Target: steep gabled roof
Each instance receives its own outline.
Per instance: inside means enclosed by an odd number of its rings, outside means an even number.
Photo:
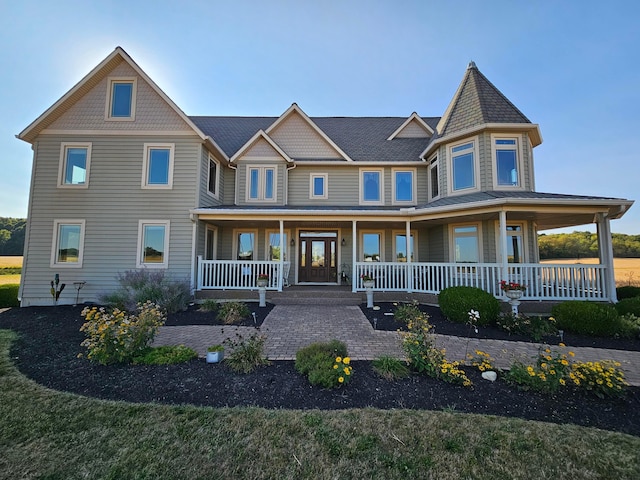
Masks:
[[[434,131],[416,112],[413,112],[402,125],[391,134],[387,140],[392,140],[397,137],[398,138],[428,138],[433,135]],[[414,125],[418,127],[422,134],[417,136],[413,134],[411,135],[402,135],[408,127]]]
[[[248,151],[261,140],[266,142],[271,148],[288,163],[290,163],[293,161],[270,137],[265,131],[259,130],[250,140],[246,142],[244,146],[233,155],[230,159],[230,163],[234,162]]]
[[[460,85],[437,127],[439,136],[447,136],[459,131],[469,129],[479,125],[502,123],[519,124],[530,124],[529,119],[516,107],[479,71],[474,62],[470,62]]]

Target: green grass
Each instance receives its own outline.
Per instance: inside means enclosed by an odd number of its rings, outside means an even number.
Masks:
[[[17,298],[19,288],[19,284],[0,284],[0,308],[9,307],[16,307],[20,305]]]
[[[250,408],[205,408],[102,401],[46,389],[27,379],[14,368],[9,358],[9,347],[16,335],[0,329],[0,478],[94,479],[139,478],[203,478],[388,479],[434,478],[514,479],[640,478],[640,438],[588,428],[468,414],[406,410],[291,411]]]

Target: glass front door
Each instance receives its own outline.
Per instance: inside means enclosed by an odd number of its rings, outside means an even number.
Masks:
[[[321,283],[336,282],[337,277],[336,256],[337,235],[334,233],[330,236],[315,237],[306,232],[301,234],[300,241],[300,250],[298,280],[300,282],[306,282]]]

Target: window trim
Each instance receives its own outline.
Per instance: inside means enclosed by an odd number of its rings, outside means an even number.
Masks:
[[[239,248],[238,242],[238,238],[239,234],[246,233],[250,233],[254,235],[253,254],[253,259],[250,261],[257,261],[258,245],[259,240],[258,233],[258,229],[253,229],[237,228],[233,230],[232,253],[233,257],[231,257],[237,261],[241,261],[238,259],[239,255],[238,247]]]
[[[276,203],[278,194],[277,190],[278,178],[278,165],[248,165],[246,171],[246,185],[245,198],[247,203]],[[273,198],[265,198],[266,184],[266,170],[273,170]],[[251,170],[258,170],[258,198],[251,198]]]
[[[265,229],[265,236],[264,259],[269,261],[270,234],[278,234],[279,236],[280,230],[278,229]],[[290,261],[289,247],[288,243],[291,239],[291,233],[290,229],[284,229],[283,234],[285,238],[283,242],[284,252],[284,256],[283,261]],[[273,261],[278,261],[277,259]]]
[[[173,178],[175,149],[175,144],[171,143],[144,143],[144,150],[142,175],[141,188],[144,189],[173,189]],[[160,150],[164,149],[169,150],[168,181],[168,184],[149,184],[148,181],[149,177],[150,155],[152,149],[156,149]]]
[[[392,254],[393,262],[397,262],[397,236],[400,235],[406,236],[406,230],[397,230],[393,229],[392,232]],[[410,234],[413,238],[413,258],[412,262],[417,262],[418,256],[418,230],[410,230]]]
[[[429,159],[428,176],[428,193],[430,201],[434,201],[440,198],[442,191],[440,179],[440,165],[437,153]],[[433,169],[436,169],[437,174],[437,179],[438,191],[437,195],[433,195],[432,180],[432,173]]]
[[[207,172],[207,194],[215,199],[219,199],[220,183],[220,162],[218,161],[209,153],[208,155]],[[216,165],[215,192],[211,192],[210,188],[211,182],[211,161]]]
[[[52,246],[51,250],[50,267],[55,268],[82,268],[83,264],[84,245],[86,221],[84,219],[80,220],[76,219],[54,219],[53,225]],[[61,225],[69,225],[80,226],[80,238],[78,250],[78,262],[58,262],[59,231]]]
[[[416,205],[417,172],[416,168],[392,168],[392,205]],[[411,173],[411,200],[397,200],[396,196],[397,190],[396,192],[397,187],[396,176],[397,173]]]
[[[167,269],[169,264],[169,254],[170,220],[139,220],[138,231],[137,249],[136,268]],[[142,252],[144,240],[144,226],[161,226],[165,227],[164,246],[164,257],[162,263],[143,263],[143,259],[144,257]]]
[[[328,173],[310,172],[309,195],[309,199],[316,200],[323,200],[328,199]],[[323,178],[323,195],[314,195],[314,178]]]
[[[475,226],[477,230],[478,262],[476,263],[483,263],[484,258],[483,245],[482,222],[470,222],[468,223],[450,224],[449,229],[449,257],[451,263],[459,263],[462,265],[466,265],[467,263],[456,262],[455,243],[456,236],[455,229],[458,227],[466,227]],[[477,262],[471,262],[474,264]]]
[[[358,257],[360,262],[365,262],[364,255],[364,234],[380,234],[380,257],[379,262],[370,262],[373,263],[380,263],[385,262],[385,230],[378,230],[372,229],[370,230],[360,230],[358,236],[358,240],[359,244],[358,247],[359,253]]]
[[[135,121],[136,109],[137,87],[137,77],[125,76],[119,77],[108,77],[107,82],[105,113],[105,121]],[[132,83],[131,107],[130,116],[124,117],[112,116],[112,108],[113,86],[119,83]]]
[[[359,201],[360,205],[384,205],[385,194],[384,183],[384,168],[373,168],[363,167],[359,169]],[[368,172],[377,172],[379,175],[379,200],[373,201],[364,199],[364,186],[363,175]]]
[[[491,153],[492,175],[493,190],[524,190],[524,183],[523,179],[524,163],[521,135],[509,134],[491,134]],[[497,150],[511,150],[514,148],[505,148],[510,146],[496,146],[496,140],[515,140],[516,142],[515,149],[517,158],[516,159],[518,183],[517,185],[501,185],[498,182]]]
[[[58,178],[58,188],[84,189],[88,188],[89,182],[90,164],[91,162],[92,142],[62,142],[61,145]],[[85,148],[87,152],[86,154],[85,173],[85,182],[81,184],[68,184],[64,182],[66,172],[67,160],[67,151],[71,148]]]
[[[520,264],[528,263],[529,254],[527,240],[527,226],[526,222],[516,221],[507,221],[507,227],[514,226],[518,226],[522,228],[519,235],[522,239],[522,258],[523,260]],[[496,263],[502,263],[501,255],[502,255],[500,243],[500,225],[499,221],[495,221],[495,226],[496,255]],[[514,263],[508,265],[519,265]],[[507,236],[513,236],[512,234]]]
[[[476,192],[481,190],[481,186],[479,154],[478,148],[479,138],[476,136],[471,138],[467,138],[454,143],[449,144],[447,147],[448,154],[447,167],[447,175],[448,179],[447,192],[451,195],[457,195]],[[461,189],[454,189],[454,154],[453,149],[468,143],[472,143],[473,162],[474,186]]]

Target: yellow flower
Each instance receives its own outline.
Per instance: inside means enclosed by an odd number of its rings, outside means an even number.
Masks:
[[[338,378],[339,383],[343,383],[344,381],[344,376],[343,378],[342,376]]]
[[[559,346],[561,347],[565,347],[566,345],[565,344],[561,342],[560,344],[559,342]]]
[[[561,364],[567,366],[569,364],[567,360],[566,359],[562,359],[561,362]]]
[[[336,369],[338,369],[338,365],[336,364],[334,364],[333,368]]]
[[[348,375],[346,376],[350,375],[350,371],[349,369],[345,369],[344,371],[345,375]]]
[[[343,360],[343,362],[345,365],[349,365],[350,363],[350,357],[345,357]]]
[[[339,356],[337,357],[336,357],[335,361],[336,363],[340,363],[342,362],[342,358]]]
[[[574,352],[570,352],[572,351],[568,352],[568,354],[572,357],[573,357],[575,356]]]

